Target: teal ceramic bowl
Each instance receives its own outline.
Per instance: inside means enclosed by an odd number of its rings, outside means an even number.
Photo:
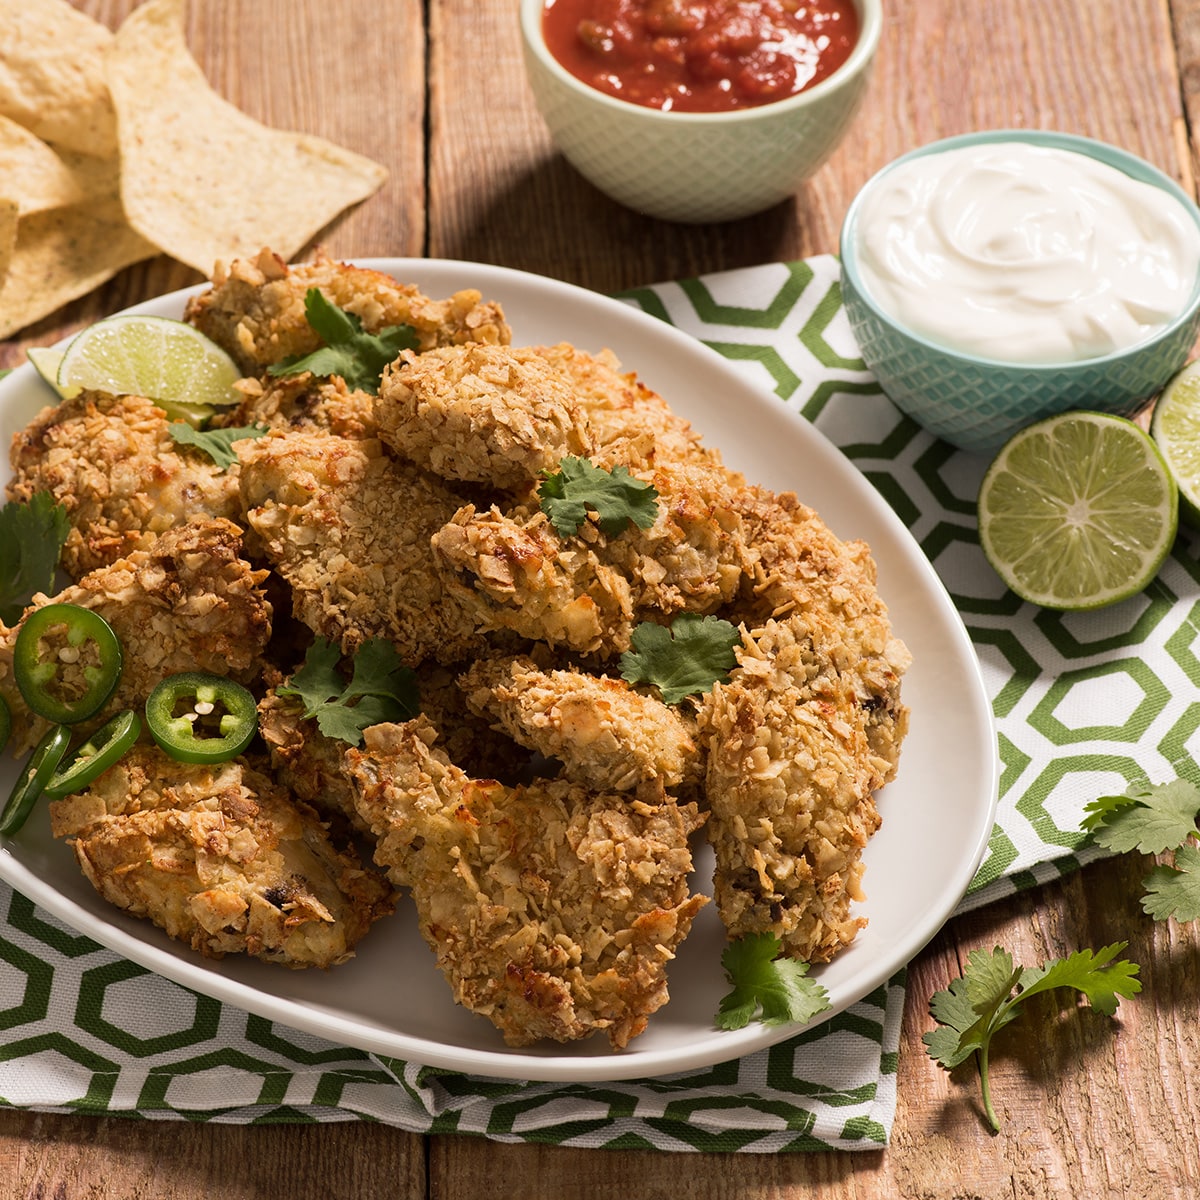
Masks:
[[[965,450],[993,453],[1017,430],[1039,419],[1070,409],[1089,409],[1129,417],[1136,415],[1187,360],[1200,330],[1200,275],[1177,319],[1150,338],[1124,350],[1099,357],[1056,363],[1018,363],[974,356],[938,344],[904,327],[877,304],[865,286],[858,263],[859,221],[866,197],[875,183],[900,164],[927,154],[983,143],[1016,141],[1086,154],[1140,181],[1159,187],[1180,201],[1200,229],[1200,209],[1173,180],[1144,160],[1105,143],[1057,132],[997,130],[940,140],[903,155],[874,176],[854,199],[844,219],[840,242],[842,294],[847,314],[865,364],[897,407],[935,435]]]

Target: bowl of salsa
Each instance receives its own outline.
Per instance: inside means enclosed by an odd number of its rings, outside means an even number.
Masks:
[[[533,94],[558,149],[581,174],[616,201],[652,217],[694,223],[734,219],[760,212],[790,197],[826,160],[845,135],[865,94],[881,30],[880,0],[521,0],[521,23],[527,73]]]

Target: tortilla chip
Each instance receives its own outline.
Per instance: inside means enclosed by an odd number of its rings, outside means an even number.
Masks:
[[[3,186],[6,193],[17,200],[22,215],[81,201],[86,197],[71,170],[50,146],[21,125],[6,117],[0,115],[0,161],[4,168]]]
[[[109,29],[74,8],[67,0],[0,0],[0,114],[13,120],[43,140],[57,146],[104,157],[115,153],[117,144],[114,113],[104,77],[103,56],[114,37]]]
[[[374,162],[314,136],[271,129],[255,121],[214,93],[186,46],[183,19],[183,0],[147,0],[122,23],[106,58],[107,78],[117,116],[122,175],[121,190],[127,218],[134,228],[168,254],[208,275],[217,261],[253,255],[266,244],[289,259],[342,210],[376,192],[386,177],[386,170]]]
[[[0,289],[7,274],[15,247],[17,229],[19,214],[19,206],[17,202],[0,196]]]
[[[8,270],[0,285],[0,337],[5,337],[58,309],[64,304],[94,289],[130,263],[158,254],[157,248],[130,229],[115,198],[42,211],[15,221],[16,239]],[[3,222],[0,218],[0,239],[3,235]]]

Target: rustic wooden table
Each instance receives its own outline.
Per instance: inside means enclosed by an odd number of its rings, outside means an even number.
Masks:
[[[1150,923],[1136,902],[1145,863],[1129,857],[1094,865],[1060,882],[950,922],[912,965],[900,1060],[898,1112],[890,1148],[875,1153],[720,1156],[506,1146],[462,1136],[424,1138],[369,1124],[245,1128],[1,1112],[0,1197],[214,1200],[399,1197],[724,1197],[1011,1200],[1015,1197],[1164,1198],[1196,1195],[1200,1158],[1200,929]],[[497,263],[604,290],[835,250],[841,214],[866,177],[898,153],[937,137],[988,127],[1056,128],[1101,138],[1136,151],[1193,189],[1194,124],[1200,117],[1200,0],[885,0],[885,28],[871,92],[846,144],[794,201],[754,219],[713,227],[676,227],[645,220],[604,200],[555,155],[524,83],[513,0],[204,0],[190,6],[189,44],[216,89],[250,114],[271,124],[321,134],[387,164],[392,174],[384,190],[325,230],[321,240],[333,254],[429,256]],[[983,1124],[973,1072],[946,1074],[923,1053],[929,996],[959,974],[969,949],[1002,944],[1027,963],[1126,938],[1146,989],[1110,1023],[1082,1009],[1062,1015],[1047,1001],[999,1041],[992,1071],[1003,1132],[993,1136]],[[198,280],[188,269],[158,258],[127,270],[97,294],[68,307],[0,348],[0,367],[22,362],[25,345],[43,344],[130,303]],[[114,28],[135,0],[72,0]]]

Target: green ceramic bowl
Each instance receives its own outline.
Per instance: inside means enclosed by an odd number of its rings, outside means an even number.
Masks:
[[[1119,352],[1078,361],[1038,364],[1006,362],[955,351],[912,332],[879,307],[864,285],[857,260],[858,224],[865,197],[876,182],[900,164],[920,156],[982,143],[1018,141],[1082,153],[1116,168],[1135,179],[1159,187],[1179,200],[1200,228],[1200,210],[1173,180],[1145,161],[1116,147],[1078,136],[1054,132],[997,130],[944,139],[903,155],[873,177],[853,201],[844,219],[840,241],[842,293],[847,314],[865,363],[897,407],[940,438],[969,451],[992,453],[1021,427],[1061,411],[1083,408],[1129,417],[1137,414],[1187,360],[1200,328],[1200,276],[1195,283],[1185,308],[1171,324],[1149,339]]]

